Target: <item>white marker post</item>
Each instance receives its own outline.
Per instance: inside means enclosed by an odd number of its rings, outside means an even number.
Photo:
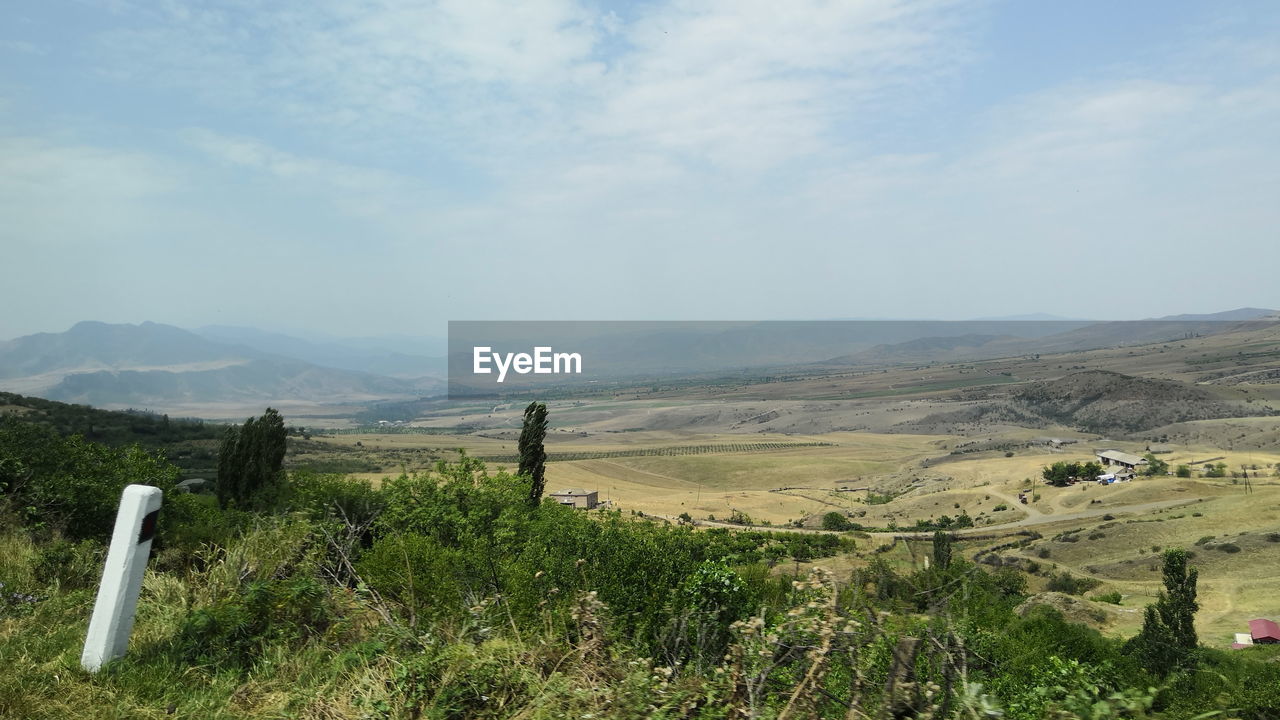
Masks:
[[[98,594],[82,654],[82,667],[94,673],[105,663],[125,654],[132,628],[142,580],[155,531],[163,494],[159,488],[141,485],[128,485],[123,492]]]

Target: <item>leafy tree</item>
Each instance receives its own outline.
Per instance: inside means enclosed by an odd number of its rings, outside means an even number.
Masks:
[[[282,466],[286,448],[286,431],[282,417],[274,408],[268,408],[260,418],[249,418],[242,426],[227,428],[220,449],[215,492],[222,507],[237,507],[241,509],[265,509],[275,505],[283,484]]]
[[[1104,469],[1102,465],[1094,460],[1080,465],[1079,475],[1078,476],[1080,480],[1088,482],[1096,481],[1096,479],[1104,473]]]
[[[1176,476],[1180,478],[1188,478],[1192,477],[1191,468],[1187,465],[1183,464],[1177,466],[1176,472]]]
[[[1143,456],[1147,460],[1147,464],[1143,474],[1151,476],[1162,476],[1166,474],[1168,470],[1168,463],[1149,452]]]
[[[822,521],[822,529],[832,531],[845,531],[854,529],[854,524],[847,519],[843,514],[837,511],[832,511],[825,514]]]
[[[1079,469],[1079,463],[1069,463],[1065,461],[1058,461],[1042,469],[1042,476],[1048,484],[1061,487],[1068,485]]]
[[[1163,579],[1165,589],[1160,595],[1156,603],[1146,606],[1142,631],[1130,642],[1131,648],[1148,668],[1160,675],[1166,675],[1176,669],[1186,667],[1192,663],[1198,640],[1194,626],[1194,616],[1199,607],[1196,601],[1198,570],[1187,567],[1188,555],[1184,549],[1171,549],[1164,552]]]
[[[547,418],[548,412],[545,403],[531,402],[525,410],[522,430],[518,446],[520,461],[518,473],[529,478],[531,482],[529,497],[529,505],[534,506],[540,504],[545,487],[545,471],[546,455],[544,444],[548,422]]]
[[[1205,477],[1214,478],[1221,478],[1226,477],[1227,464],[1220,462],[1219,463],[1207,466],[1205,472]]]

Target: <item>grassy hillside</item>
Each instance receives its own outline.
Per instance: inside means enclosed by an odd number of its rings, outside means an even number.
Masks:
[[[212,472],[216,465],[216,449],[225,426],[198,420],[170,418],[166,415],[137,410],[111,411],[0,391],[0,418],[7,416],[18,421],[46,426],[63,436],[76,435],[114,447],[121,447],[136,444],[146,449],[160,454],[169,462],[180,468],[187,474]]]

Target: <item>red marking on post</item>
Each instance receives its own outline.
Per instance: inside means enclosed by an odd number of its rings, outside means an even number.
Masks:
[[[159,509],[146,515],[142,521],[137,544],[141,544],[150,540],[154,537],[158,518]]]

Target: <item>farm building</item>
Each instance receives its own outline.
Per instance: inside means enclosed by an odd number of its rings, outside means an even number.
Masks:
[[[599,504],[597,491],[588,491],[584,489],[568,489],[552,493],[551,497],[561,504],[584,509],[593,509]]]
[[[1255,644],[1265,644],[1280,643],[1280,625],[1273,621],[1264,619],[1255,619],[1248,622],[1251,638]]]
[[[1146,459],[1133,454],[1115,450],[1103,450],[1096,453],[1099,462],[1105,466],[1118,466],[1130,470],[1134,470],[1138,465],[1147,464]]]

